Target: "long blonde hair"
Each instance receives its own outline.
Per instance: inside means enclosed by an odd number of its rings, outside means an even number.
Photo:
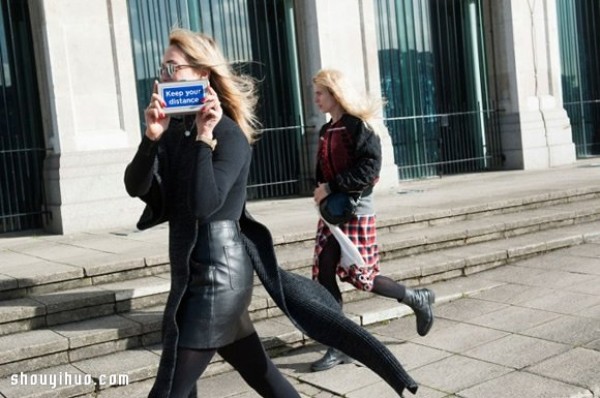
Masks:
[[[334,69],[321,69],[313,78],[313,83],[326,89],[334,98],[339,104],[343,108],[344,112],[359,118],[371,127],[376,134],[380,133],[385,127],[381,119],[380,113],[385,101],[381,98],[377,98],[370,96],[359,95],[341,71]]]
[[[256,92],[254,79],[247,75],[238,75],[234,74],[230,65],[219,48],[214,39],[204,34],[181,28],[176,28],[171,30],[169,37],[169,45],[175,46],[183,52],[191,66],[210,70],[209,82],[218,95],[224,112],[234,120],[241,128],[250,143],[254,141],[257,134],[256,130],[260,124],[256,116],[255,111],[258,99]]]

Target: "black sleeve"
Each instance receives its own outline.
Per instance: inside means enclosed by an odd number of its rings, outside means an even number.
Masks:
[[[319,183],[324,183],[325,181],[321,167],[321,165],[319,159],[319,154],[317,151],[316,158],[317,158],[315,172],[316,177],[315,186],[318,186]],[[326,124],[321,127],[321,128],[319,132],[317,150],[318,152],[321,145],[321,141],[323,138],[324,134],[327,124]]]
[[[129,195],[133,197],[141,197],[149,192],[152,184],[153,176],[153,168],[157,161],[158,143],[144,136],[132,161],[130,162],[125,171],[124,181],[126,189]]]
[[[191,208],[196,218],[201,219],[206,219],[221,208],[225,202],[232,188],[238,179],[251,153],[251,149],[246,137],[238,126],[229,121],[222,134],[215,135],[218,142],[214,151],[206,144],[200,141],[195,141],[196,160],[191,183]]]
[[[335,179],[329,183],[330,188],[332,192],[344,191],[343,192],[361,191],[373,185],[378,179],[382,164],[382,154],[380,138],[369,128],[363,122],[357,123],[356,142],[356,163],[351,167],[345,171],[336,175]]]

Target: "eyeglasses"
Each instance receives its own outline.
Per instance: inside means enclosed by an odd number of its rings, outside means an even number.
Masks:
[[[181,69],[188,67],[195,67],[192,65],[179,65],[171,63],[169,63],[161,65],[157,72],[159,76],[167,75],[169,78],[173,78],[176,73]]]

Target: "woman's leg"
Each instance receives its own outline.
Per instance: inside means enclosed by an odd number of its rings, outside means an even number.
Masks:
[[[342,305],[342,296],[338,285],[336,272],[339,262],[341,254],[340,246],[334,236],[330,236],[319,255],[318,264],[319,273],[317,278],[320,284],[326,288],[334,297],[336,301]]]
[[[256,391],[263,397],[274,398],[300,398],[299,394],[276,367],[265,351],[263,346],[257,334],[254,333],[249,336],[239,340],[218,350],[219,354],[238,371],[244,380]]]
[[[205,370],[216,351],[215,349],[205,350],[199,350],[187,348],[178,348],[177,355],[177,360],[171,394],[170,398],[187,398],[190,392],[193,388],[198,379]]]
[[[406,293],[406,289],[405,286],[396,282],[390,278],[381,275],[377,275],[374,279],[372,292],[376,294],[381,295],[385,297],[394,298],[398,300],[398,301],[402,301]]]
[[[337,267],[340,261],[341,251],[339,244],[334,236],[330,236],[323,248],[319,256],[318,268],[319,268],[318,278],[319,283],[325,287],[333,296],[338,303],[342,306],[343,304],[341,292],[337,283]],[[333,348],[329,347],[323,357],[311,364],[311,370],[316,372],[326,370],[343,363],[352,363],[352,358]]]

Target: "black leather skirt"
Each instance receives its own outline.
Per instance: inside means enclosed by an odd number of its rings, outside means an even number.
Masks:
[[[190,280],[177,315],[179,330],[179,347],[201,349],[218,348],[236,341],[253,333],[254,329],[248,313],[248,307],[251,301],[253,282],[253,268],[240,236],[239,224],[235,221],[214,221],[199,227],[198,239],[192,253],[190,264]]]

